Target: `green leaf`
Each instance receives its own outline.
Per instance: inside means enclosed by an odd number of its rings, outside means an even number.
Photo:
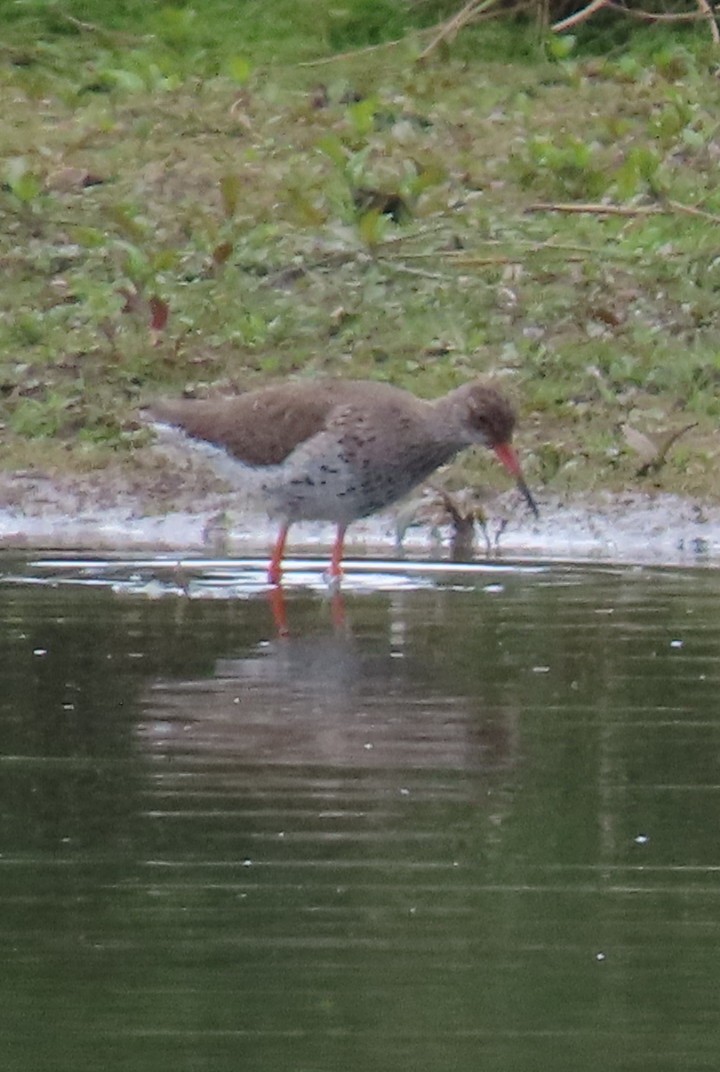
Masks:
[[[13,192],[18,199],[25,203],[33,201],[41,193],[42,187],[39,178],[30,171],[26,171],[18,180],[12,188]]]
[[[325,222],[326,218],[325,214],[317,207],[304,191],[295,187],[293,187],[287,190],[287,197],[288,201],[296,211],[303,223],[316,227],[321,225]]]
[[[339,168],[344,169],[348,161],[347,151],[338,137],[332,134],[328,134],[319,140],[316,147],[325,155]]]
[[[100,248],[104,246],[106,242],[106,235],[99,228],[82,226],[75,229],[74,236],[77,243],[89,249]]]
[[[252,68],[250,62],[244,56],[233,56],[226,61],[225,68],[225,72],[227,76],[240,85],[244,85],[249,79],[252,72]]]
[[[3,177],[14,196],[24,203],[28,203],[35,199],[42,191],[42,184],[39,178],[31,171],[27,160],[23,157],[14,157],[7,161],[3,170]]]
[[[375,114],[378,108],[378,102],[376,98],[369,97],[348,106],[348,116],[352,124],[356,134],[365,137],[373,130]]]
[[[687,126],[682,133],[682,140],[684,144],[693,149],[700,149],[706,144],[706,138],[702,133]]]
[[[142,76],[135,72],[122,69],[113,69],[104,72],[106,76],[110,78],[115,86],[120,89],[130,93],[136,93],[143,92],[147,89],[145,80]]]
[[[164,249],[154,253],[150,259],[150,265],[154,271],[159,272],[173,270],[176,266],[179,259],[179,251],[172,249]]]
[[[637,195],[641,186],[641,180],[639,172],[635,162],[628,157],[617,170],[614,177],[618,198],[622,201],[628,200]]]
[[[20,401],[10,416],[9,426],[16,434],[26,436],[30,438],[44,438],[56,435],[62,426],[66,410],[66,402],[54,396],[50,396],[47,400],[25,398]]]
[[[219,182],[221,197],[225,214],[228,219],[233,218],[237,210],[240,196],[241,186],[240,176],[234,172],[225,174],[221,177]]]
[[[123,268],[129,278],[139,287],[151,277],[152,273],[152,268],[146,256],[141,250],[129,243],[120,241],[119,245],[124,254],[123,263]]]
[[[416,197],[426,190],[443,183],[447,177],[447,173],[439,165],[430,165],[422,170],[407,182],[406,187],[409,194]]]
[[[121,205],[111,205],[108,209],[108,214],[117,227],[118,231],[128,239],[137,242],[144,241],[148,235],[145,226],[132,215],[130,210]]]
[[[362,241],[367,247],[371,249],[377,246],[384,239],[384,227],[385,219],[381,211],[377,209],[372,209],[361,216],[358,221],[358,232]]]
[[[571,54],[575,46],[576,41],[576,37],[570,33],[565,35],[558,35],[550,37],[546,45],[548,55],[553,59],[558,60],[564,60]]]

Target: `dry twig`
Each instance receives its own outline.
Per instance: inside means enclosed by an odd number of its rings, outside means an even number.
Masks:
[[[565,213],[608,215],[616,215],[632,217],[662,213],[663,209],[658,206],[637,206],[633,207],[602,203],[573,203],[551,202],[538,202],[527,206],[525,212],[534,212],[555,211]]]
[[[613,10],[621,12],[628,16],[645,21],[670,22],[696,21],[707,16],[701,12],[685,12],[671,13],[651,12],[636,8],[630,8],[621,3],[616,0],[607,0],[607,7]]]
[[[629,7],[617,0],[593,0],[583,8],[548,27],[554,33],[562,33],[582,23],[604,8],[608,8],[634,18],[652,22],[678,22],[707,20],[714,44],[720,46],[720,34],[715,13],[709,0],[696,0],[699,11],[671,13],[651,12]],[[415,31],[415,35],[422,38],[433,35],[429,43],[418,56],[418,62],[424,62],[443,41],[452,41],[467,24],[486,18],[512,15],[531,4],[533,0],[519,0],[513,6],[495,10],[501,0],[467,0],[464,6],[454,15],[436,26]],[[349,59],[403,44],[408,39],[405,37],[299,63],[298,67],[315,67]],[[81,29],[102,32],[100,28],[76,19],[71,16],[64,17]],[[542,7],[541,25],[547,25],[547,3],[543,0]]]
[[[700,12],[707,19],[708,25],[713,42],[716,46],[720,45],[720,31],[719,33],[714,11],[707,0],[696,0]]]
[[[337,61],[350,60],[356,57],[384,49],[388,49],[403,44],[411,37],[423,39],[435,35],[432,41],[420,55],[417,60],[422,60],[431,52],[433,48],[448,36],[447,30],[448,24],[458,19],[458,14],[450,19],[436,25],[412,31],[412,35],[377,44],[362,47],[311,60],[297,62],[299,67],[313,67],[327,65]],[[499,0],[472,0],[472,4],[466,4],[467,8],[476,7],[469,17],[455,27],[453,37],[468,22],[503,16],[511,16],[529,7],[533,0],[518,0],[515,4],[503,6],[502,11],[491,10]]]
[[[477,16],[494,7],[498,0],[469,0],[462,9],[441,25],[440,29],[418,58],[418,62],[424,61],[443,40],[452,40],[460,30]]]
[[[716,46],[720,46],[720,33],[717,23],[717,18],[709,0],[696,0],[698,11],[694,13],[688,12],[667,13],[663,12],[650,12],[639,9],[627,7],[616,0],[605,0],[606,5],[613,10],[621,12],[632,17],[652,22],[670,22],[693,21],[700,19],[707,21],[713,42]],[[557,26],[552,28],[557,30]]]
[[[640,206],[626,206],[607,203],[574,203],[552,202],[538,202],[527,206],[525,212],[556,211],[566,213],[605,215],[614,215],[630,217],[637,216],[647,216],[659,214],[669,214],[676,212],[702,219],[720,225],[720,216],[691,205],[687,205],[668,198],[663,204]]]
[[[377,51],[394,47],[403,43],[407,38],[402,38],[354,49],[341,53],[336,53],[329,56],[321,57],[313,60],[301,61],[296,65],[299,67],[312,67],[321,66],[336,62],[341,61]],[[418,32],[421,34],[430,32],[427,30]]]
[[[708,212],[690,205],[686,205],[669,198],[666,202],[670,209],[688,215],[704,219],[715,224],[720,224],[720,216]]]
[[[137,35],[113,30],[82,20],[63,12],[59,12],[60,17],[83,33],[95,35],[100,38],[116,44],[126,44],[135,45],[139,42],[148,39],[148,35]]]
[[[609,0],[592,0],[587,6],[579,11],[555,23],[551,26],[551,30],[556,33],[561,33],[586,20],[609,3]]]

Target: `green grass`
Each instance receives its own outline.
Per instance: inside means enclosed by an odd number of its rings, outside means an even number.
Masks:
[[[529,478],[555,489],[660,485],[671,490],[717,494],[720,342],[718,319],[720,200],[716,179],[720,132],[720,86],[700,38],[639,37],[633,48],[554,60],[532,27],[490,22],[418,66],[422,27],[443,14],[439,5],[207,2],[200,17],[190,4],[39,2],[0,4],[8,26],[0,84],[0,252],[4,273],[0,311],[0,396],[4,465],[98,465],[147,441],[134,416],[137,406],[160,393],[241,389],[284,375],[339,374],[387,379],[430,396],[478,373],[496,376],[519,403]],[[621,426],[659,434],[697,420],[653,478],[642,478]],[[627,215],[575,214],[536,208],[539,202],[598,202],[606,198]],[[403,43],[310,67],[301,61],[407,34]],[[399,223],[381,211],[390,197],[402,206]]]
[[[419,4],[395,0],[362,0],[348,4],[334,4],[308,0],[203,0],[202,4],[137,0],[0,0],[0,13],[9,41],[25,47],[38,38],[47,44],[93,33],[98,44],[122,46],[137,44],[157,55],[167,53],[185,60],[192,59],[206,74],[217,68],[226,52],[249,51],[257,61],[292,62],[304,57],[377,44],[435,24],[455,10],[454,0],[425,0]]]

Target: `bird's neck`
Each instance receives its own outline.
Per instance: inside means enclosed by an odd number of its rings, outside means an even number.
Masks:
[[[467,391],[464,385],[435,400],[427,403],[430,427],[439,453],[446,452],[443,461],[447,461],[455,454],[475,441],[468,435],[466,423],[467,407]]]

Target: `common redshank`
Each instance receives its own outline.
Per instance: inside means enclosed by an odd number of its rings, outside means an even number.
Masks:
[[[534,515],[539,514],[511,442],[516,415],[502,393],[479,381],[470,382],[433,401],[422,400],[409,392],[381,382],[323,379],[284,382],[225,399],[159,401],[148,413],[161,437],[198,448],[221,475],[241,487],[259,490],[269,515],[279,520],[280,527],[269,564],[268,581],[278,585],[289,527],[300,520],[327,520],[338,526],[329,571],[331,578],[340,578],[347,525],[402,498],[463,449],[478,443],[490,448],[513,477]]]

